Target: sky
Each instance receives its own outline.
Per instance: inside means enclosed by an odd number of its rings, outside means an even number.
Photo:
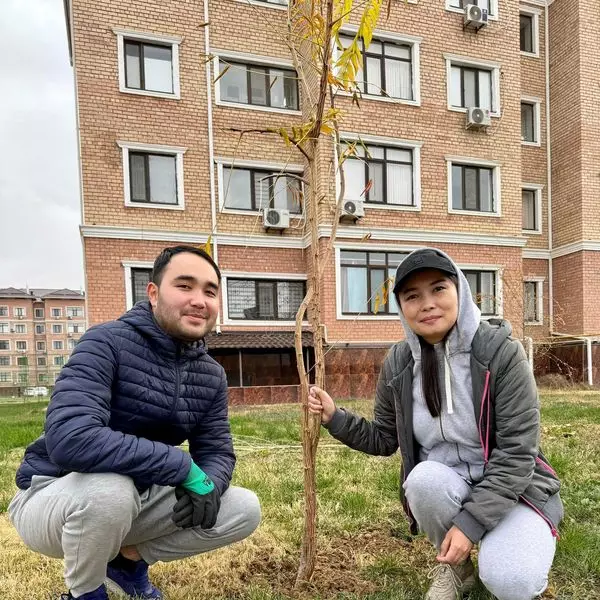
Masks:
[[[73,73],[70,65],[62,0],[0,0],[0,287],[65,288],[79,289],[84,285],[82,250],[78,227],[80,223],[80,203]]]

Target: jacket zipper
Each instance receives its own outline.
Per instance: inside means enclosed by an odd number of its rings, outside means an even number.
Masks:
[[[538,464],[547,471],[553,475],[553,476],[558,477],[556,472],[555,471],[549,464],[545,462],[538,456],[537,456],[535,460],[537,464]]]
[[[180,393],[180,371],[179,364],[181,352],[179,344],[176,349],[175,366],[175,392],[169,420],[172,421],[176,410],[179,397]]]
[[[521,495],[519,498],[540,516],[549,526],[551,530],[552,535],[558,540],[560,537],[559,533],[550,519],[543,514],[543,512],[536,507],[529,501]]]

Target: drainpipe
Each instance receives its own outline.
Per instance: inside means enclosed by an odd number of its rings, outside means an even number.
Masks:
[[[585,339],[586,343],[587,363],[587,377],[589,386],[593,386],[592,358],[592,341],[589,337]]]
[[[544,9],[545,21],[545,54],[546,88],[545,100],[546,106],[546,137],[547,159],[547,211],[548,245],[549,250],[548,269],[549,305],[549,317],[550,333],[553,334],[554,326],[554,313],[553,266],[553,260],[552,256],[553,246],[552,213],[552,164],[551,141],[551,127],[550,120],[551,116],[550,99],[550,81],[549,30],[549,2]]]
[[[216,200],[214,178],[214,135],[213,126],[212,103],[211,61],[207,59],[210,55],[209,20],[209,0],[204,0],[204,26],[206,66],[207,99],[208,141],[209,147],[209,166],[210,188],[211,218],[211,226],[213,246],[213,258],[218,265],[217,221]],[[221,317],[219,312],[216,323],[216,333],[221,335]]]

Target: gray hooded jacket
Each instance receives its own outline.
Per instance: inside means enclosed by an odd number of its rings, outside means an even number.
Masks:
[[[518,501],[528,504],[546,520],[554,533],[563,513],[559,495],[560,481],[539,450],[539,402],[534,378],[521,343],[510,337],[511,329],[509,322],[497,320],[478,323],[478,309],[465,294],[470,293],[466,280],[461,274],[459,282],[459,314],[457,324],[448,337],[447,344],[435,349],[446,354],[443,373],[444,402],[442,418],[432,418],[424,404],[420,382],[420,347],[415,336],[393,346],[385,359],[377,386],[373,421],[338,408],[327,427],[333,436],[350,447],[374,455],[391,455],[399,448],[402,456],[402,483],[417,463],[423,460],[437,460],[454,468],[472,483],[472,492],[453,521],[473,542],[477,542],[502,519]],[[414,534],[417,528],[401,488],[400,494]]]

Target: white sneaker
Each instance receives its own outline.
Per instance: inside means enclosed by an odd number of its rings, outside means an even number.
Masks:
[[[431,570],[428,576],[433,582],[425,596],[425,600],[456,600],[462,598],[462,595],[471,590],[475,583],[475,575],[473,562],[469,559],[461,565],[455,566],[444,564],[439,564]]]

